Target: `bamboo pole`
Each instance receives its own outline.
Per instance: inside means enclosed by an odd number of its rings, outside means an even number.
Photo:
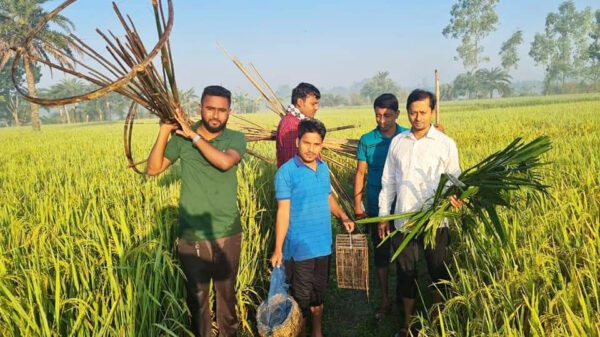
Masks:
[[[435,73],[435,90],[436,104],[435,109],[436,113],[435,124],[439,126],[440,118],[439,119],[440,111],[440,82],[438,70],[436,68]]]

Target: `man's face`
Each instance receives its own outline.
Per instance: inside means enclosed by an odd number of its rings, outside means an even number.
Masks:
[[[305,115],[310,118],[313,118],[319,108],[319,101],[316,97],[315,95],[307,95],[307,97],[303,99],[299,98],[296,102],[296,108]]]
[[[226,97],[216,96],[205,96],[201,103],[201,116],[203,125],[210,133],[217,133],[223,130],[226,126],[230,112],[229,103]]]
[[[315,132],[307,132],[301,138],[297,140],[298,149],[298,153],[301,158],[304,162],[308,164],[314,162],[318,157],[320,153],[323,146],[323,141],[319,133]]]
[[[390,109],[377,107],[375,110],[375,116],[377,124],[381,132],[386,132],[392,129],[396,123],[399,113]]]
[[[412,126],[413,131],[420,131],[427,130],[430,126],[432,122],[434,116],[434,112],[430,106],[430,101],[428,97],[424,100],[416,101],[411,103],[408,110],[408,114],[409,120]]]

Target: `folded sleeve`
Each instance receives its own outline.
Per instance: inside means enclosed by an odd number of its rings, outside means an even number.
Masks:
[[[276,172],[275,179],[275,196],[277,200],[283,200],[291,198],[292,188],[291,178],[290,173],[287,166],[283,166]]]

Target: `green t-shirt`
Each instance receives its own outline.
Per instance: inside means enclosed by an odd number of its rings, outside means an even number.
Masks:
[[[241,226],[239,213],[237,205],[237,164],[228,170],[223,171],[213,166],[192,143],[189,139],[173,134],[167,145],[164,156],[172,162],[181,159],[182,177],[179,211],[179,225],[178,234],[180,238],[190,241],[212,240],[237,234],[241,232]],[[222,134],[210,141],[212,145],[223,151],[234,148],[242,157],[246,151],[246,142],[243,133],[225,128]],[[199,124],[195,124],[192,129],[197,129]]]

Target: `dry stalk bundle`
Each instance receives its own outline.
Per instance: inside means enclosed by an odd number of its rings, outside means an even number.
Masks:
[[[132,157],[131,144],[133,121],[137,113],[136,105],[140,105],[163,121],[174,122],[173,113],[179,105],[179,100],[169,39],[173,24],[173,7],[172,0],[167,0],[168,13],[166,19],[161,0],[153,0],[152,5],[154,12],[157,30],[158,40],[152,49],[146,48],[130,16],[124,16],[113,1],[113,9],[124,30],[124,40],[118,37],[109,30],[107,34],[98,29],[96,31],[105,43],[110,58],[103,56],[74,34],[69,34],[69,40],[82,54],[85,61],[81,61],[48,44],[48,48],[60,59],[68,59],[72,66],[68,66],[62,62],[54,62],[49,59],[27,55],[35,62],[39,62],[54,70],[83,79],[99,88],[80,95],[56,99],[33,97],[17,85],[16,76],[20,58],[24,56],[24,47],[17,47],[12,67],[12,75],[17,91],[29,101],[46,106],[65,105],[95,99],[114,91],[130,98],[133,102],[128,111],[124,129],[125,151],[130,168],[142,174],[135,166],[143,162],[135,162]],[[25,40],[23,46],[28,44],[50,20],[77,0],[67,0],[45,16],[34,28]],[[154,65],[153,60],[160,53],[160,68]],[[77,66],[83,70],[75,70]]]

